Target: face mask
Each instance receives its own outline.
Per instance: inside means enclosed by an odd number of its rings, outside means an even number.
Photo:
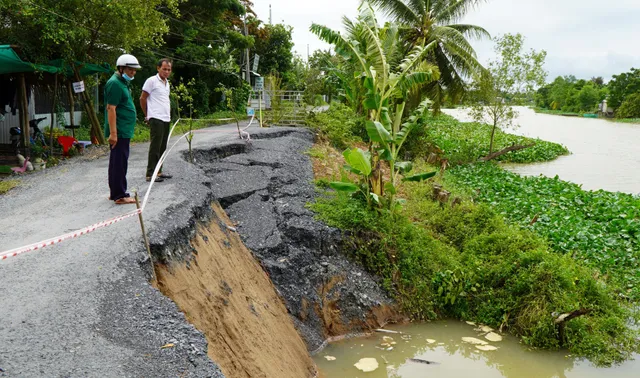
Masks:
[[[126,73],[125,73],[123,73],[122,76],[126,81],[131,81],[135,78],[133,77],[128,76]]]

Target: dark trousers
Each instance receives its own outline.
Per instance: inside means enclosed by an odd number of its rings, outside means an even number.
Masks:
[[[163,153],[165,152],[167,145],[170,128],[170,123],[153,118],[149,119],[150,133],[150,143],[148,157],[148,163],[146,175],[147,177],[151,177]],[[162,173],[162,166],[158,172]]]
[[[128,161],[130,149],[130,139],[118,138],[116,145],[111,149],[110,154],[108,174],[108,179],[110,190],[110,199],[115,201],[122,198],[131,196],[127,192],[127,181],[126,177],[128,168]]]

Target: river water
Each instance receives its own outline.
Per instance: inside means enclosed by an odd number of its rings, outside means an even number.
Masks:
[[[640,377],[640,356],[619,366],[608,368],[597,368],[587,361],[573,358],[564,351],[538,351],[527,348],[516,338],[505,335],[502,341],[489,343],[499,349],[492,351],[480,351],[473,345],[462,341],[462,337],[483,338],[475,327],[459,321],[442,321],[389,328],[404,334],[390,334],[376,333],[369,337],[344,340],[331,344],[314,358],[324,378],[353,378],[360,377],[383,378],[420,378],[424,377],[449,378],[499,378],[633,378]],[[525,165],[504,165],[508,170],[525,175],[543,175],[551,177],[558,175],[561,179],[581,184],[584,189],[618,191],[636,194],[640,193],[640,155],[635,144],[640,143],[640,125],[624,124],[595,119],[566,117],[538,114],[527,108],[519,108],[518,128],[506,132],[561,143],[573,153],[551,162]],[[375,371],[364,373],[354,366],[361,358],[375,358],[380,366]],[[469,120],[465,110],[449,110],[445,112],[463,121]],[[435,362],[438,364],[427,364],[411,361],[412,358]],[[383,336],[392,337],[393,341],[383,340]]]
[[[538,114],[529,108],[519,107],[518,127],[506,131],[513,134],[534,137],[562,144],[571,151],[571,155],[561,157],[551,162],[532,164],[513,164],[505,165],[506,169],[524,175],[544,175],[550,177],[557,175],[563,180],[581,184],[584,189],[591,190],[603,189],[609,191],[617,191],[635,194],[640,194],[640,157],[638,145],[640,141],[640,125],[610,122],[606,120]],[[466,110],[462,109],[445,110],[446,113],[464,121],[470,121]]]

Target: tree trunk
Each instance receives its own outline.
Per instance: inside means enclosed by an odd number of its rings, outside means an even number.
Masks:
[[[512,151],[516,151],[524,149],[529,148],[535,145],[535,142],[534,144],[524,145],[515,145],[505,148],[504,149],[488,155],[482,158],[480,158],[480,161],[488,161],[498,157],[502,155]]]
[[[491,134],[490,141],[489,155],[491,155],[493,153],[493,149],[494,139],[496,128],[497,127],[495,121],[494,123]]]
[[[101,128],[90,97],[86,91],[81,93],[87,114],[91,122],[91,135],[92,143],[99,144],[105,144],[104,134]],[[73,67],[76,81],[81,81],[81,78],[79,74],[78,68],[74,65]]]
[[[54,120],[56,107],[57,103],[58,87],[58,75],[57,72],[54,76],[53,99],[51,113],[50,124],[49,147],[52,148],[53,144],[53,131],[55,123]]]
[[[565,340],[565,328],[566,322],[583,315],[590,313],[593,310],[589,309],[582,308],[577,310],[567,313],[562,314],[555,319],[554,322],[557,326],[559,339],[561,348],[564,344]]]
[[[380,160],[376,151],[372,151],[372,171],[370,179],[370,185],[371,191],[377,195],[381,198],[383,194],[382,175],[380,164]]]

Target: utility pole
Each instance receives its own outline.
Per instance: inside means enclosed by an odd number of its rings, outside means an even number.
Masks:
[[[269,24],[272,25],[272,7],[270,3],[269,8]]]
[[[307,66],[309,63],[310,58],[309,49],[309,44],[307,44]]]
[[[250,71],[250,61],[249,48],[246,48],[245,51],[246,69],[245,73],[246,75],[245,80],[250,84],[251,84]],[[246,21],[246,15],[243,21],[244,25],[244,30],[245,36],[249,37],[248,36],[248,27]]]

